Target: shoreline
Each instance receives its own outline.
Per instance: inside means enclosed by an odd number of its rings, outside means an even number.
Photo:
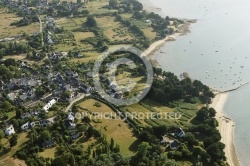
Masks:
[[[235,124],[233,120],[225,116],[223,109],[224,106],[227,101],[229,94],[228,92],[224,93],[217,93],[215,97],[210,105],[210,107],[214,108],[216,111],[216,118],[219,124],[219,125],[217,128],[219,131],[221,135],[221,142],[225,144],[225,150],[224,148],[226,158],[228,158],[226,160],[230,166],[240,166],[240,163],[238,158],[237,155],[234,144],[234,130]]]
[[[216,128],[219,130],[221,137],[221,142],[225,144],[225,148],[224,150],[227,163],[231,166],[239,166],[241,165],[235,149],[234,138],[234,130],[235,124],[233,120],[225,116],[223,109],[224,106],[227,101],[229,95],[229,91],[225,93],[217,93],[210,106],[216,110],[216,118],[219,124],[220,125]],[[159,65],[156,60],[152,59],[156,51],[157,51],[168,42],[177,40],[177,38],[181,36],[186,35],[191,32],[190,30],[190,26],[191,24],[196,22],[198,20],[192,20],[182,19],[183,22],[184,20],[184,24],[180,24],[177,28],[177,32],[175,32],[171,35],[166,36],[165,38],[160,40],[156,41],[150,45],[150,47],[145,50],[144,53],[146,55],[150,58],[154,66],[155,65]],[[141,0],[137,0],[143,4],[144,11],[145,10],[151,12],[157,12],[161,11],[160,8],[153,7],[147,4],[149,1],[146,2]]]
[[[147,48],[144,52],[147,56],[151,56],[165,44],[166,42],[173,41],[177,40],[178,37],[183,36],[191,32],[189,28],[191,27],[189,26],[197,21],[198,20],[183,20],[184,22],[183,24],[179,24],[177,28],[177,32],[172,33],[174,34],[168,35],[163,39],[156,41],[149,46],[149,48]]]
[[[198,21],[195,19],[178,19],[181,20],[185,23],[181,24],[180,24],[176,27],[176,31],[172,33],[174,34],[168,35],[163,39],[159,40],[158,40],[152,43],[143,53],[148,56],[152,61],[152,57],[156,51],[158,51],[164,44],[168,42],[177,40],[178,37],[186,35],[191,32],[190,29],[191,24],[195,23]],[[152,7],[151,3],[147,0],[146,1],[142,0],[138,0],[143,6],[143,10],[150,12],[155,12],[160,15],[161,15],[161,8],[153,7]],[[176,19],[178,18],[174,18],[172,19]]]

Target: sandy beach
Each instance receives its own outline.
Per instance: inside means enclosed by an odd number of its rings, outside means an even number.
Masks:
[[[213,100],[212,104],[209,106],[212,107],[216,110],[217,114],[216,113],[216,118],[219,123],[218,130],[220,131],[222,139],[220,141],[226,145],[225,150],[225,155],[227,159],[228,164],[231,166],[239,166],[240,164],[238,159],[237,156],[234,145],[234,127],[235,125],[233,120],[225,116],[224,112],[223,111],[224,104],[226,103],[229,93],[218,93]]]
[[[183,20],[184,22],[185,23],[181,24],[177,27],[177,31],[175,32],[171,35],[167,35],[164,39],[160,40],[157,41],[151,44],[150,47],[145,50],[144,53],[145,54],[148,56],[150,56],[154,55],[154,53],[162,47],[165,43],[170,41],[174,41],[180,36],[185,35],[190,32],[189,28],[191,24],[196,22],[196,20]]]

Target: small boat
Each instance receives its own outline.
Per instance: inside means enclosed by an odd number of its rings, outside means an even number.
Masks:
[[[241,67],[242,68],[244,68],[243,64]]]

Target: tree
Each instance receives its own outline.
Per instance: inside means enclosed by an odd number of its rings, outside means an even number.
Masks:
[[[67,162],[65,161],[63,157],[58,157],[56,158],[52,161],[51,166],[67,166]]]
[[[152,148],[151,147],[148,142],[142,142],[138,147],[138,149],[137,153],[144,157],[145,157],[148,151],[148,149]]]
[[[5,135],[3,131],[1,129],[0,134],[0,140],[5,137],[3,136]]]
[[[70,166],[75,166],[76,165],[76,161],[75,160],[74,155],[71,155],[69,159]]]
[[[91,121],[91,120],[88,116],[84,116],[83,120],[82,121],[89,124]]]
[[[15,60],[16,59],[9,58],[11,59],[6,59],[4,62],[5,66],[8,66],[6,67],[11,66],[15,66],[16,65]]]
[[[225,159],[225,154],[223,150],[224,150],[225,146],[223,143],[219,142],[215,143],[211,145],[206,149],[208,154],[210,155],[212,160],[214,160],[214,162],[221,161],[221,160],[225,161],[226,157]]]
[[[197,118],[202,121],[203,121],[207,119],[209,119],[215,117],[216,113],[216,111],[212,108],[202,107],[197,113]]]
[[[114,147],[115,143],[114,144],[114,140],[115,139],[111,138],[110,145],[110,149],[111,151]]]
[[[118,1],[116,0],[111,0],[109,1],[109,5],[111,8],[115,8],[114,9],[118,7]]]
[[[43,141],[49,140],[51,137],[51,135],[49,131],[47,130],[43,130],[40,135],[40,140]]]
[[[63,92],[62,96],[67,99],[68,98],[70,98],[71,92],[66,90],[66,91]]]
[[[87,22],[86,20],[85,25],[89,27],[93,27],[97,26],[97,23],[94,17],[94,16],[91,15],[87,17]]]
[[[189,146],[197,146],[199,143],[196,139],[193,134],[189,133],[187,133],[184,138],[185,141],[187,141]]]
[[[18,135],[16,134],[14,134],[9,141],[10,145],[10,147],[12,147],[16,145],[17,143]]]
[[[16,112],[16,118],[19,119],[20,118],[22,114],[22,110],[21,109],[17,109]]]

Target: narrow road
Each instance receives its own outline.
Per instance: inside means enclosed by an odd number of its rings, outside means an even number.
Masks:
[[[43,33],[42,20],[40,18],[40,16],[38,16],[39,21],[40,25],[40,29],[41,37],[41,44],[43,48],[44,45],[43,37]]]
[[[70,108],[71,108],[73,104],[82,99],[88,96],[90,96],[90,94],[82,94],[82,95],[70,102],[70,104],[66,107],[65,112],[68,112]]]

